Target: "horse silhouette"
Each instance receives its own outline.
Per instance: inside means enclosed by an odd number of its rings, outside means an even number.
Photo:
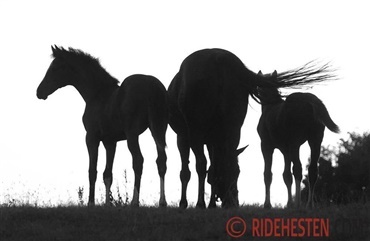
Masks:
[[[262,112],[257,129],[261,140],[261,148],[265,162],[264,179],[266,190],[264,208],[271,208],[270,197],[270,187],[272,180],[272,174],[271,169],[273,152],[276,147],[283,153],[285,165],[283,177],[288,193],[288,198],[287,207],[293,206],[293,202],[291,190],[292,182],[291,164],[293,164],[293,173],[295,180],[296,191],[295,204],[296,208],[300,206],[301,196],[302,167],[299,157],[299,149],[302,144],[308,141],[311,151],[310,165],[308,170],[309,182],[309,195],[307,205],[309,207],[313,207],[313,201],[314,187],[317,179],[318,169],[317,165],[320,154],[321,144],[323,139],[325,127],[333,132],[338,133],[340,128],[332,121],[326,108],[322,101],[314,95],[309,93],[294,93],[287,96],[285,101],[277,88],[260,88],[259,90],[262,97]],[[276,76],[276,73],[271,74]]]
[[[222,202],[222,207],[239,206],[237,182],[240,171],[237,157],[244,149],[237,149],[240,139],[240,133],[247,111],[249,95],[258,102],[265,97],[260,95],[259,87],[273,88],[288,87],[298,87],[302,85],[324,81],[331,78],[326,66],[319,68],[310,65],[271,76],[261,76],[247,69],[239,58],[229,51],[221,49],[204,49],[195,52],[188,56],[182,63],[179,71],[173,79],[168,89],[170,116],[170,126],[177,134],[177,143],[181,158],[182,166],[180,174],[182,189],[180,207],[186,208],[188,204],[186,195],[187,187],[191,174],[188,166],[189,162],[189,153],[191,149],[195,155],[196,161],[196,169],[198,176],[198,196],[197,207],[205,208],[204,194],[207,160],[204,153],[204,145],[206,145],[209,153],[210,165],[208,172],[208,182],[211,186],[211,196],[209,207],[214,207],[216,199],[220,198]]]
[[[83,123],[86,130],[86,143],[89,155],[89,180],[90,184],[89,199],[89,205],[94,205],[95,187],[97,172],[98,146],[102,142],[106,150],[106,165],[103,177],[106,190],[106,204],[110,203],[110,189],[112,182],[112,170],[117,141],[125,140],[132,155],[133,167],[135,174],[135,179],[133,197],[131,204],[135,206],[139,205],[140,184],[144,159],[141,152],[138,140],[139,135],[149,128],[155,141],[158,154],[157,161],[158,171],[160,178],[160,195],[159,206],[167,206],[164,189],[167,157],[165,152],[166,144],[165,138],[168,122],[168,112],[167,93],[165,88],[161,82],[153,76],[143,75],[133,75],[126,78],[119,87],[118,81],[114,78],[100,65],[99,61],[88,54],[72,48],[67,50],[56,46],[52,46],[53,60],[44,78],[37,89],[37,98],[45,99],[56,90],[68,85],[74,86],[86,102],[86,106],[83,118]]]

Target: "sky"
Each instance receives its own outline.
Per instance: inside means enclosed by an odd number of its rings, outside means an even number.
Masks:
[[[0,203],[8,203],[14,200],[26,203],[42,205],[62,205],[78,202],[77,189],[84,188],[84,202],[88,197],[88,160],[82,116],[85,104],[78,92],[72,87],[66,87],[57,91],[45,101],[36,98],[36,89],[43,78],[51,62],[51,45],[77,48],[99,58],[102,65],[111,75],[122,81],[129,75],[138,73],[154,75],[167,87],[178,70],[182,61],[192,52],[205,48],[224,48],[236,54],[251,71],[269,73],[275,70],[280,72],[298,67],[312,60],[330,63],[337,71],[338,79],[306,90],[318,96],[325,104],[332,118],[341,127],[341,134],[334,134],[326,130],[323,145],[337,146],[341,138],[348,139],[348,132],[369,132],[370,115],[367,106],[370,102],[368,68],[370,52],[369,5],[368,1],[248,1],[244,0],[226,1],[108,1],[39,1],[1,0],[0,5],[0,104],[1,108],[0,143]],[[251,100],[246,119],[242,131],[240,146],[250,145],[239,157],[241,172],[238,183],[240,202],[246,204],[264,204],[263,168],[264,164],[260,149],[260,142],[256,129],[260,113],[260,106]],[[140,200],[143,205],[157,205],[159,197],[159,179],[155,163],[156,155],[155,146],[150,134],[148,130],[140,136],[141,148],[145,159]],[[113,172],[112,194],[117,198],[117,188],[124,199],[127,192],[131,200],[133,187],[133,174],[131,157],[126,142],[118,143]],[[168,153],[166,184],[167,202],[172,205],[177,205],[180,199],[181,186],[179,175],[181,163],[176,144],[176,136],[169,126],[167,133]],[[274,156],[273,170],[274,176],[271,188],[271,198],[273,205],[286,204],[287,194],[282,178],[283,162],[281,154],[276,150]],[[96,203],[102,203],[104,199],[104,187],[102,177],[105,164],[105,152],[101,144],[99,151],[98,176],[96,191]],[[194,156],[191,155],[190,164],[192,175],[188,190],[188,198],[191,205],[197,202],[197,177]],[[304,167],[307,163],[309,151],[306,143],[301,149],[301,160]],[[206,197],[208,201],[210,189],[207,184]],[[124,179],[125,169],[128,175]]]

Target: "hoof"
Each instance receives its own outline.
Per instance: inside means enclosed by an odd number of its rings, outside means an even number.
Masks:
[[[138,208],[139,206],[139,202],[131,202],[131,205],[130,206],[134,208]]]
[[[216,204],[216,202],[210,202],[208,206],[209,209],[213,209],[217,207]]]
[[[184,209],[186,209],[188,207],[188,203],[187,200],[181,200],[179,206],[179,208]]]
[[[264,209],[271,209],[272,207],[271,203],[265,203],[264,205]]]
[[[95,207],[95,203],[94,202],[90,202],[89,200],[88,205],[88,207]]]
[[[198,202],[196,206],[196,208],[201,209],[205,209],[206,207],[205,203],[203,202]]]
[[[306,209],[310,210],[314,209],[314,205],[313,202],[308,202],[306,206]]]
[[[163,207],[161,208],[166,207],[167,207],[167,203],[166,200],[160,200],[159,203],[159,207]]]
[[[113,203],[109,201],[110,202],[107,202],[103,205],[106,207],[113,207]]]

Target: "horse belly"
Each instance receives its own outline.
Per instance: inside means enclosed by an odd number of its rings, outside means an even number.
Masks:
[[[108,140],[120,141],[121,140],[126,140],[126,137],[123,122],[118,120],[115,121],[111,120],[104,123],[102,123],[101,130],[101,135],[103,140],[107,139]]]

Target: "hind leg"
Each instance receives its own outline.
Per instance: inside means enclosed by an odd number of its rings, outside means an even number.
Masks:
[[[308,169],[309,187],[309,193],[307,205],[307,208],[313,208],[314,206],[314,199],[313,201],[314,195],[314,188],[317,180],[318,174],[318,162],[320,155],[321,145],[324,133],[324,128],[322,128],[317,134],[314,138],[308,140],[309,145],[311,150],[311,159],[310,164]]]
[[[216,208],[216,203],[217,199],[216,196],[215,192],[216,193],[214,185],[211,185],[211,194],[209,203],[208,208]]]
[[[293,173],[295,180],[295,187],[296,185],[295,191],[296,189],[295,198],[295,207],[298,208],[300,207],[301,197],[301,186],[300,188],[302,177],[302,166],[299,157],[299,146],[296,146],[290,149],[289,157],[291,161],[293,164]]]
[[[180,133],[177,137],[177,143],[181,158],[182,166],[182,168],[180,172],[180,178],[182,185],[181,197],[180,204],[179,203],[180,208],[187,208],[188,204],[187,199],[187,188],[191,175],[191,173],[189,169],[189,159],[190,149],[189,142],[187,136],[188,135],[180,135]]]
[[[133,206],[139,206],[139,197],[141,180],[143,165],[143,161],[144,161],[139,145],[138,138],[137,134],[132,136],[128,136],[127,141],[128,147],[131,153],[132,157],[134,173],[135,173],[135,179],[133,197],[131,204]]]
[[[193,141],[192,143],[194,143],[191,147],[193,151],[196,158],[196,169],[198,176],[198,200],[196,206],[196,207],[200,208],[204,208],[206,207],[204,197],[205,188],[206,168],[207,162],[206,158],[204,154],[204,146],[201,142],[197,141]]]
[[[167,205],[165,194],[165,176],[167,168],[166,163],[167,159],[167,155],[166,154],[165,149],[163,146],[157,145],[157,150],[158,156],[156,161],[160,178],[160,195],[159,206],[164,207],[168,206]]]
[[[269,209],[273,206],[271,206],[270,195],[270,188],[272,181],[272,171],[271,173],[272,162],[273,150],[274,150],[271,146],[264,142],[261,142],[261,148],[264,159],[265,165],[264,173],[265,191],[265,197],[264,208]]]
[[[209,154],[210,162],[210,166],[207,173],[208,182],[211,186],[211,194],[209,203],[208,208],[216,208],[216,201],[217,201],[216,197],[215,182],[215,178],[213,158],[213,146],[209,144],[207,144],[207,149]]]
[[[149,128],[151,132],[153,138],[156,144],[157,152],[157,157],[156,161],[158,172],[160,179],[160,193],[159,206],[162,207],[166,207],[167,205],[165,194],[165,175],[167,170],[167,166],[166,164],[167,160],[166,149],[165,151],[166,145],[166,139],[167,121],[158,121],[162,119],[160,118],[152,118],[156,115],[151,115],[149,122],[150,123]]]
[[[291,160],[288,153],[284,153],[284,166],[283,179],[287,189],[288,196],[287,207],[289,208],[293,206],[293,201],[291,188],[293,180],[291,170]]]

